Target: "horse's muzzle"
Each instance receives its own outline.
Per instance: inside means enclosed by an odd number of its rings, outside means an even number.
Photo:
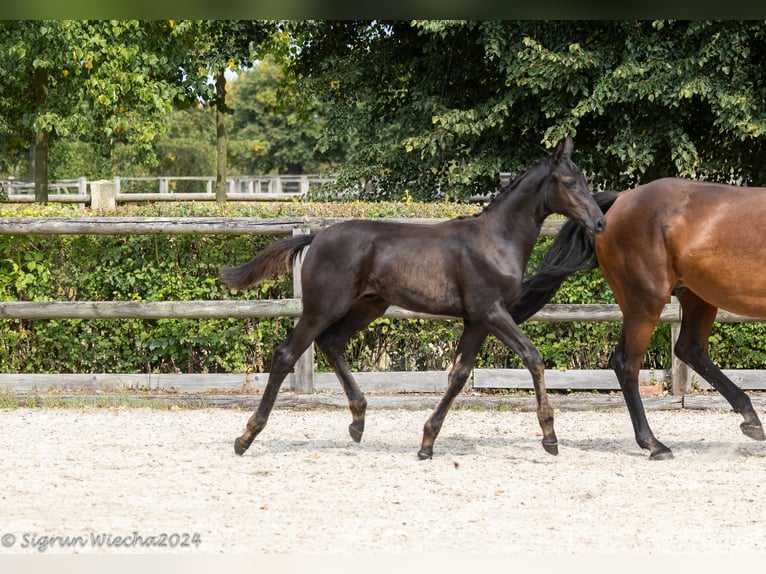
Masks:
[[[605,217],[601,216],[603,217],[598,218],[595,223],[594,234],[597,235],[604,233],[606,226],[606,221]]]
[[[583,227],[587,230],[588,235],[593,236],[602,234],[605,230],[606,226],[606,220],[603,215],[596,218],[586,220],[583,224]]]

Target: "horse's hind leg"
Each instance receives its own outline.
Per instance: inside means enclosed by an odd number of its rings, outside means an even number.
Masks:
[[[714,365],[709,356],[708,345],[709,336],[716,316],[717,308],[700,299],[695,293],[685,289],[677,295],[683,311],[681,327],[678,340],[674,348],[676,356],[687,364],[714,387],[729,403],[734,411],[742,415],[744,420],[739,427],[745,435],[756,440],[766,440],[763,427],[753,407],[749,397]]]
[[[455,361],[448,377],[448,387],[436,408],[427,420],[424,426],[423,437],[421,447],[417,454],[421,460],[432,458],[434,442],[443,424],[445,417],[455,398],[462,389],[471,371],[475,358],[488,334],[484,328],[466,322],[457,348]]]
[[[352,415],[352,421],[349,427],[349,433],[354,442],[360,442],[364,431],[367,402],[350,371],[343,355],[348,341],[357,333],[383,314],[388,306],[388,303],[378,298],[365,298],[356,302],[345,316],[325,330],[316,340],[317,346],[325,356],[340,382],[348,399],[349,405]]]
[[[258,407],[248,421],[246,428],[242,435],[235,440],[235,453],[241,455],[249,448],[255,438],[265,427],[275,402],[282,383],[298,359],[313,341],[323,327],[314,321],[305,319],[305,315],[298,322],[285,340],[275,348],[267,384]]]

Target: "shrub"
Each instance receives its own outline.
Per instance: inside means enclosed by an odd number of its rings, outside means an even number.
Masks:
[[[170,235],[78,236],[5,236],[0,236],[0,297],[5,301],[120,300],[148,301],[247,298],[273,299],[291,297],[291,278],[268,282],[241,293],[232,292],[216,280],[220,266],[241,263],[277,236]],[[249,319],[151,320],[7,320],[0,322],[0,371],[11,373],[35,372],[124,373],[190,372],[197,373],[268,371],[273,347],[284,339],[293,322],[291,318],[253,318]],[[435,321],[380,318],[348,345],[347,360],[354,370],[438,370],[450,368],[461,327],[460,321]],[[117,208],[117,213],[98,215],[229,216],[276,217],[310,216],[333,217],[452,217],[476,212],[477,206],[465,204],[360,203],[320,204],[294,202],[281,204],[163,204]],[[608,368],[608,360],[619,334],[619,323],[556,323],[530,322],[521,327],[543,354],[548,368]],[[717,325],[710,349],[723,368],[758,368],[766,355],[763,324]],[[552,303],[614,303],[614,299],[599,270],[569,278]],[[522,368],[520,359],[490,336],[476,360],[477,367]],[[670,368],[669,324],[659,324],[645,359],[645,368]],[[0,217],[88,215],[75,207],[52,206],[2,207]],[[534,265],[550,241],[541,237],[529,265]],[[316,356],[319,370],[328,368],[322,356]]]

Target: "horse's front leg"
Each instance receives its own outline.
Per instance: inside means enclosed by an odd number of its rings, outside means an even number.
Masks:
[[[503,343],[519,355],[532,376],[536,400],[536,410],[539,423],[543,433],[542,445],[545,451],[553,455],[558,455],[558,442],[554,428],[554,412],[548,400],[544,377],[544,363],[539,352],[513,320],[510,314],[498,304],[488,318],[489,330]]]
[[[650,450],[650,460],[667,460],[673,458],[672,451],[655,437],[649,425],[638,388],[638,381],[641,359],[648,344],[649,339],[646,334],[651,335],[653,325],[649,323],[638,326],[632,321],[631,316],[627,314],[619,343],[610,361],[618,379],[634,430],[636,442],[643,449]]]
[[[526,366],[532,375],[536,400],[536,411],[539,423],[543,433],[542,445],[546,452],[553,455],[558,455],[558,442],[554,428],[554,413],[553,409],[549,403],[544,378],[544,364],[536,348],[532,346],[539,360],[535,359],[529,362],[525,361]]]

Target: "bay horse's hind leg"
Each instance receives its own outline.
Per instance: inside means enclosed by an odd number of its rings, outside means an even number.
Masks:
[[[360,442],[364,431],[367,402],[364,396],[350,371],[343,355],[347,344],[353,336],[383,314],[388,306],[388,302],[376,297],[362,298],[355,303],[344,317],[326,329],[316,340],[317,345],[328,361],[341,384],[347,397],[352,415],[352,421],[348,428],[351,438],[356,442]]]
[[[682,307],[682,322],[679,336],[674,348],[676,356],[692,368],[718,391],[729,403],[735,412],[741,414],[744,419],[740,426],[743,433],[752,439],[761,441],[766,440],[763,427],[752,405],[750,398],[715,365],[710,358],[708,348],[709,337],[717,312],[717,308],[705,302],[690,290],[685,289],[676,294]]]
[[[424,426],[423,437],[421,447],[417,454],[421,460],[432,458],[434,442],[440,431],[445,417],[455,398],[463,388],[473,366],[475,358],[488,333],[485,329],[479,326],[466,322],[456,350],[456,357],[452,368],[448,376],[448,387],[436,408],[429,417]]]
[[[282,383],[291,370],[298,359],[309,346],[324,326],[315,321],[306,319],[305,315],[298,322],[286,339],[275,348],[267,384],[258,407],[250,418],[242,435],[235,440],[235,453],[241,455],[249,448],[255,438],[267,424],[268,418],[272,410]]]

